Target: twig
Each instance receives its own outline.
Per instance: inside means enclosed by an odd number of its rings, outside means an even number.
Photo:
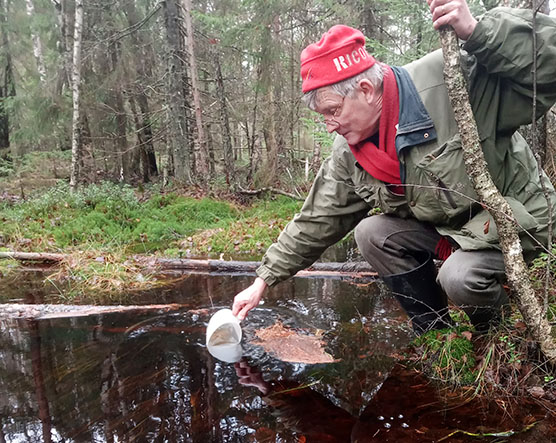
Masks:
[[[289,197],[298,201],[304,201],[304,198],[288,192],[278,189],[271,187],[265,187],[257,189],[251,190],[247,190],[240,187],[239,192],[240,194],[251,195],[258,195],[267,192],[283,195]]]

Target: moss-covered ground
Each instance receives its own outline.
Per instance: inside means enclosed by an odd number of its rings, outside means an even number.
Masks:
[[[156,281],[128,259],[133,255],[143,254],[171,257],[202,257],[258,259],[301,206],[301,202],[282,196],[240,202],[229,195],[221,198],[196,195],[193,190],[187,193],[176,190],[171,192],[154,187],[140,190],[107,182],[86,186],[72,193],[66,182],[60,181],[54,186],[22,199],[5,199],[0,202],[0,250],[26,252],[50,252],[67,254],[68,258],[51,278],[52,283],[60,281],[67,285],[63,296],[94,294],[148,287]],[[3,274],[14,269],[13,262],[4,261],[0,270]]]

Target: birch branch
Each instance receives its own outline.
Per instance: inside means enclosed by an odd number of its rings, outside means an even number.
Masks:
[[[539,345],[546,358],[552,363],[556,363],[556,343],[551,335],[551,327],[543,313],[543,308],[539,303],[528,276],[528,268],[523,257],[523,251],[511,208],[497,188],[489,174],[486,161],[484,157],[465,82],[460,65],[460,53],[457,35],[450,26],[440,30],[440,36],[444,57],[444,78],[461,138],[464,159],[466,170],[480,199],[489,209],[498,229],[500,244],[503,253],[507,278],[517,300],[518,307],[533,338]]]

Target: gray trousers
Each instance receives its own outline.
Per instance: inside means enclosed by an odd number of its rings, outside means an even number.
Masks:
[[[481,322],[484,316],[489,316],[488,312],[497,311],[508,302],[508,297],[502,285],[506,278],[502,252],[495,250],[464,251],[458,249],[447,258],[439,269],[436,281],[452,302],[464,309],[474,324]],[[420,265],[415,253],[425,251],[433,255],[437,244],[441,237],[433,226],[413,219],[404,219],[387,215],[375,215],[362,220],[355,230],[355,237],[359,250],[367,262],[382,276],[401,274],[414,269]]]

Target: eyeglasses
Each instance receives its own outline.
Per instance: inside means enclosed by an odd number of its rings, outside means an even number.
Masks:
[[[331,114],[333,116],[330,118],[324,118],[323,121],[326,125],[337,126],[341,125],[340,124],[337,120],[341,114],[343,110],[344,100],[345,102],[345,96],[343,96],[341,101]]]

